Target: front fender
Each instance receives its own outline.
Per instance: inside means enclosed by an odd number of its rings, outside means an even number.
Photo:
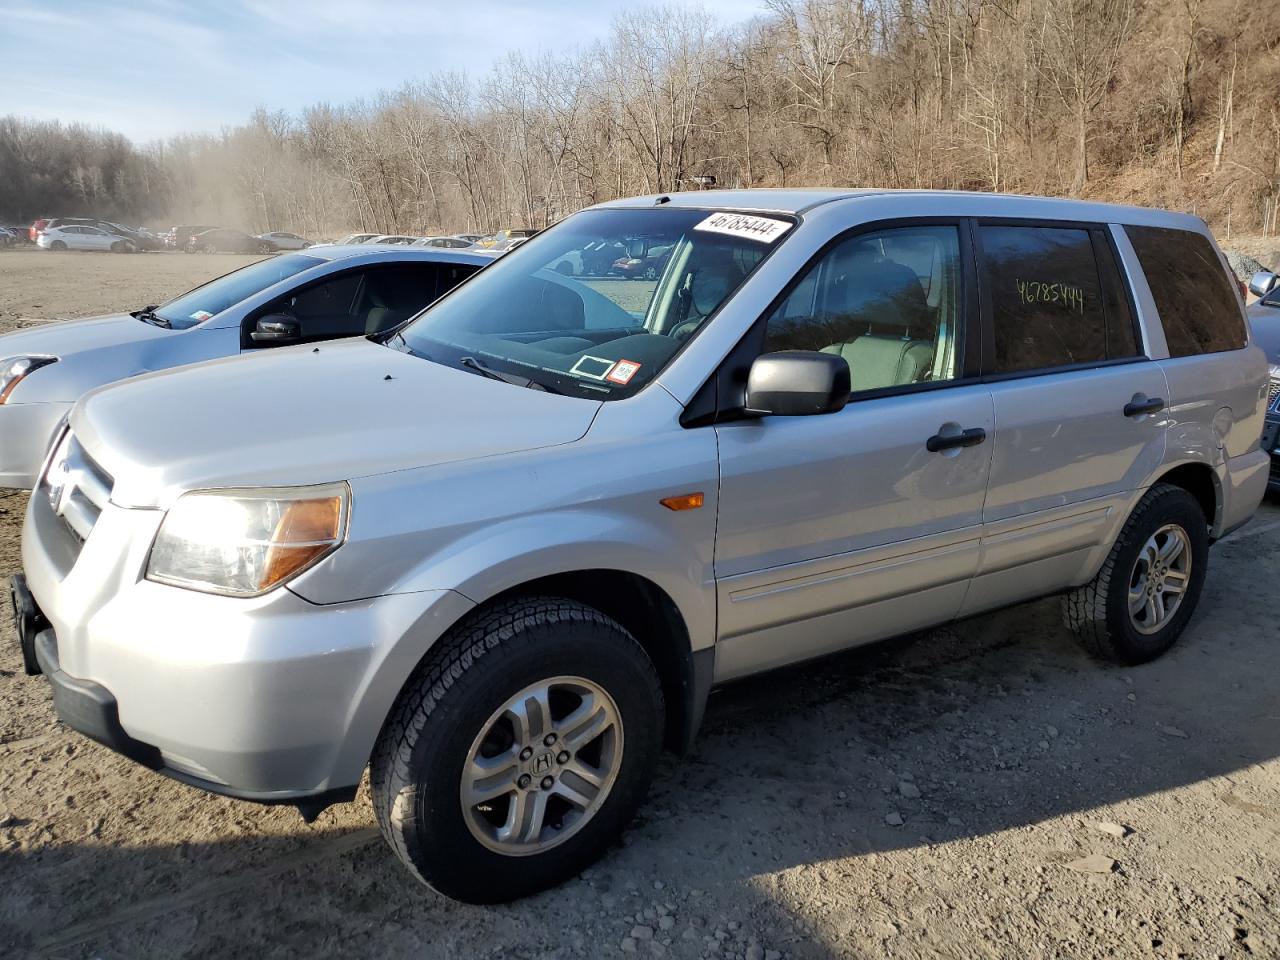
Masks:
[[[714,434],[708,431],[675,427],[596,443],[585,441],[511,455],[479,459],[353,480],[350,541],[290,586],[313,603],[338,603],[383,595],[430,590],[453,590],[479,604],[507,590],[547,576],[587,570],[617,570],[643,577],[666,592],[685,620],[693,651],[713,645],[716,631],[713,561],[717,500],[717,472]],[[702,508],[676,511],[661,505],[662,498],[693,492],[704,494]]]

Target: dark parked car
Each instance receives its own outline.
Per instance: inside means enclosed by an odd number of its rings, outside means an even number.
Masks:
[[[185,248],[187,252],[224,253],[254,253],[263,252],[263,242],[258,238],[237,230],[226,228],[214,228],[195,234],[189,239]]]
[[[192,236],[210,230],[217,228],[213,225],[174,225],[164,239],[167,248],[185,250]]]
[[[1266,418],[1262,438],[1262,446],[1271,456],[1269,487],[1271,493],[1280,495],[1280,279],[1275,272],[1264,270],[1255,273],[1248,284],[1248,291],[1259,298],[1247,310],[1254,342],[1267,353],[1269,364],[1269,383]]]

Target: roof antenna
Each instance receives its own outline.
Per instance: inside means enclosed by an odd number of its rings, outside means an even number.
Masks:
[[[670,202],[671,198],[667,195],[661,195],[655,199],[654,204],[659,205],[665,204]]]

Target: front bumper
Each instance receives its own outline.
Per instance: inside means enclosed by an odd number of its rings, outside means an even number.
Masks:
[[[0,404],[0,488],[31,489],[58,425],[71,408],[71,403],[10,403]]]
[[[27,584],[47,627],[36,634],[36,655],[55,690],[55,709],[66,724],[161,773],[208,790],[261,802],[306,805],[319,797],[348,796],[358,783],[382,724],[406,679],[437,638],[473,605],[453,591],[427,591],[331,605],[312,604],[284,588],[253,599],[218,597],[141,580],[146,553],[162,514],[107,505],[76,556],[69,556],[62,522],[37,492],[29,504],[23,539],[23,560]]]

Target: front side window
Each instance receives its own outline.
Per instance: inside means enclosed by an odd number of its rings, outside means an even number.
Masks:
[[[854,392],[955,379],[959,365],[958,334],[963,296],[959,238],[956,226],[906,226],[855,236],[839,243],[812,265],[767,321],[764,351],[807,350],[841,355],[849,364]]]
[[[1247,331],[1231,281],[1221,260],[1206,237],[1190,231],[1156,227],[1126,226],[1125,230],[1145,274],[1164,330],[1171,358],[1238,349],[1247,345]]]
[[[303,341],[381,334],[401,324],[474,272],[477,268],[464,264],[444,264],[427,262],[372,266],[342,272],[283,297],[245,319],[250,327],[257,318],[270,313],[285,314],[298,322]]]
[[[501,378],[576,396],[610,400],[629,396],[647,384],[706,323],[794,224],[790,218],[674,208],[588,210],[526,241],[401,330],[389,345],[447,365],[486,371]]]
[[[182,329],[193,326],[221,312],[251,296],[283,280],[323,263],[321,259],[300,254],[293,254],[259,261],[216,279],[170,301],[154,311],[155,315],[175,329]]]
[[[979,229],[984,293],[989,302],[994,334],[994,374],[1039,370],[1119,358],[1111,354],[1134,355],[1131,320],[1121,313],[1115,291],[1102,282],[1089,228],[985,225]],[[1115,304],[1114,316],[1108,317],[1107,302]],[[1109,337],[1108,322],[1116,327]]]

